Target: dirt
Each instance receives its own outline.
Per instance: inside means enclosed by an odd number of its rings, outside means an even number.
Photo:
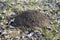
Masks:
[[[35,28],[36,27],[42,27],[48,25],[46,26],[50,25],[50,21],[48,17],[39,11],[37,10],[27,10],[29,11],[24,11],[16,16],[14,21],[11,25],[15,27],[19,28],[23,30],[24,28],[26,30],[30,28],[31,29]]]

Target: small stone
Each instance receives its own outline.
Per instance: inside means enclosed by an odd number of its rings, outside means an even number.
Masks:
[[[27,35],[29,38],[34,34],[34,33],[33,32]]]
[[[4,9],[2,13],[6,13],[6,9],[5,11]]]
[[[4,30],[1,26],[0,29],[0,36],[4,35],[2,34],[4,31]]]
[[[10,29],[15,28],[13,26],[9,25],[9,28],[12,28]]]
[[[12,1],[11,5],[15,5],[17,3],[13,2]]]
[[[28,33],[29,35],[31,32],[35,32],[33,30],[29,30]]]
[[[7,31],[5,29],[4,32],[1,34],[7,34]]]
[[[0,25],[3,26],[4,25],[1,21]]]
[[[8,22],[5,22],[6,25],[8,25]]]
[[[19,35],[18,37],[17,35],[16,38],[20,39]]]
[[[22,39],[26,37],[24,36],[22,36]]]
[[[50,24],[53,24],[53,22],[50,22]]]
[[[0,32],[3,32],[4,30],[1,26],[0,28]]]
[[[2,20],[3,19],[6,17],[2,16]]]
[[[50,26],[46,29],[51,30],[52,28]]]
[[[5,38],[10,38],[10,36],[8,35],[6,35]]]
[[[60,23],[60,20],[56,21],[59,23]]]
[[[8,23],[8,25],[12,25],[15,19],[11,19]]]

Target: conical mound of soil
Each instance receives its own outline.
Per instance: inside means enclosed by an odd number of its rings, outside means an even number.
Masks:
[[[14,24],[11,25],[22,29],[26,28],[25,29],[29,28],[40,27],[44,26],[45,25],[50,25],[50,21],[48,17],[47,16],[43,14],[38,11],[34,10],[30,10],[28,11],[24,11],[15,17]]]

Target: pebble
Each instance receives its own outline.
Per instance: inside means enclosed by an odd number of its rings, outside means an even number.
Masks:
[[[52,27],[50,26],[46,29],[51,30],[52,30]]]
[[[1,34],[5,31],[4,30],[1,26],[0,29],[0,37],[4,34]]]
[[[5,38],[10,38],[10,36],[9,35],[5,35]]]
[[[22,36],[22,39],[26,37],[24,36]]]
[[[2,20],[3,19],[6,17],[2,16]]]
[[[1,34],[7,34],[7,31],[5,29],[4,32]]]
[[[60,21],[60,20],[57,21],[59,25]]]
[[[12,1],[11,5],[15,5],[17,3],[13,2]]]
[[[17,35],[16,38],[20,39],[19,35],[18,37]]]
[[[12,28],[10,29],[15,28],[13,26],[9,25],[9,28]]]
[[[4,9],[2,13],[6,13],[6,9],[5,11]]]
[[[33,32],[27,35],[29,38],[34,34],[34,33]]]
[[[11,19],[8,24],[9,25],[13,22],[14,22],[15,19]]]

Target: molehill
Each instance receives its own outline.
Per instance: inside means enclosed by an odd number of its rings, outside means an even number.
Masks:
[[[28,29],[34,29],[36,27],[40,27],[38,28],[45,26],[45,25],[49,26],[50,25],[50,21],[48,17],[44,14],[37,10],[27,10],[29,11],[24,11],[19,14],[13,18],[15,18],[15,19],[13,23],[11,25],[15,27],[19,28],[23,30],[23,29],[27,30]]]

